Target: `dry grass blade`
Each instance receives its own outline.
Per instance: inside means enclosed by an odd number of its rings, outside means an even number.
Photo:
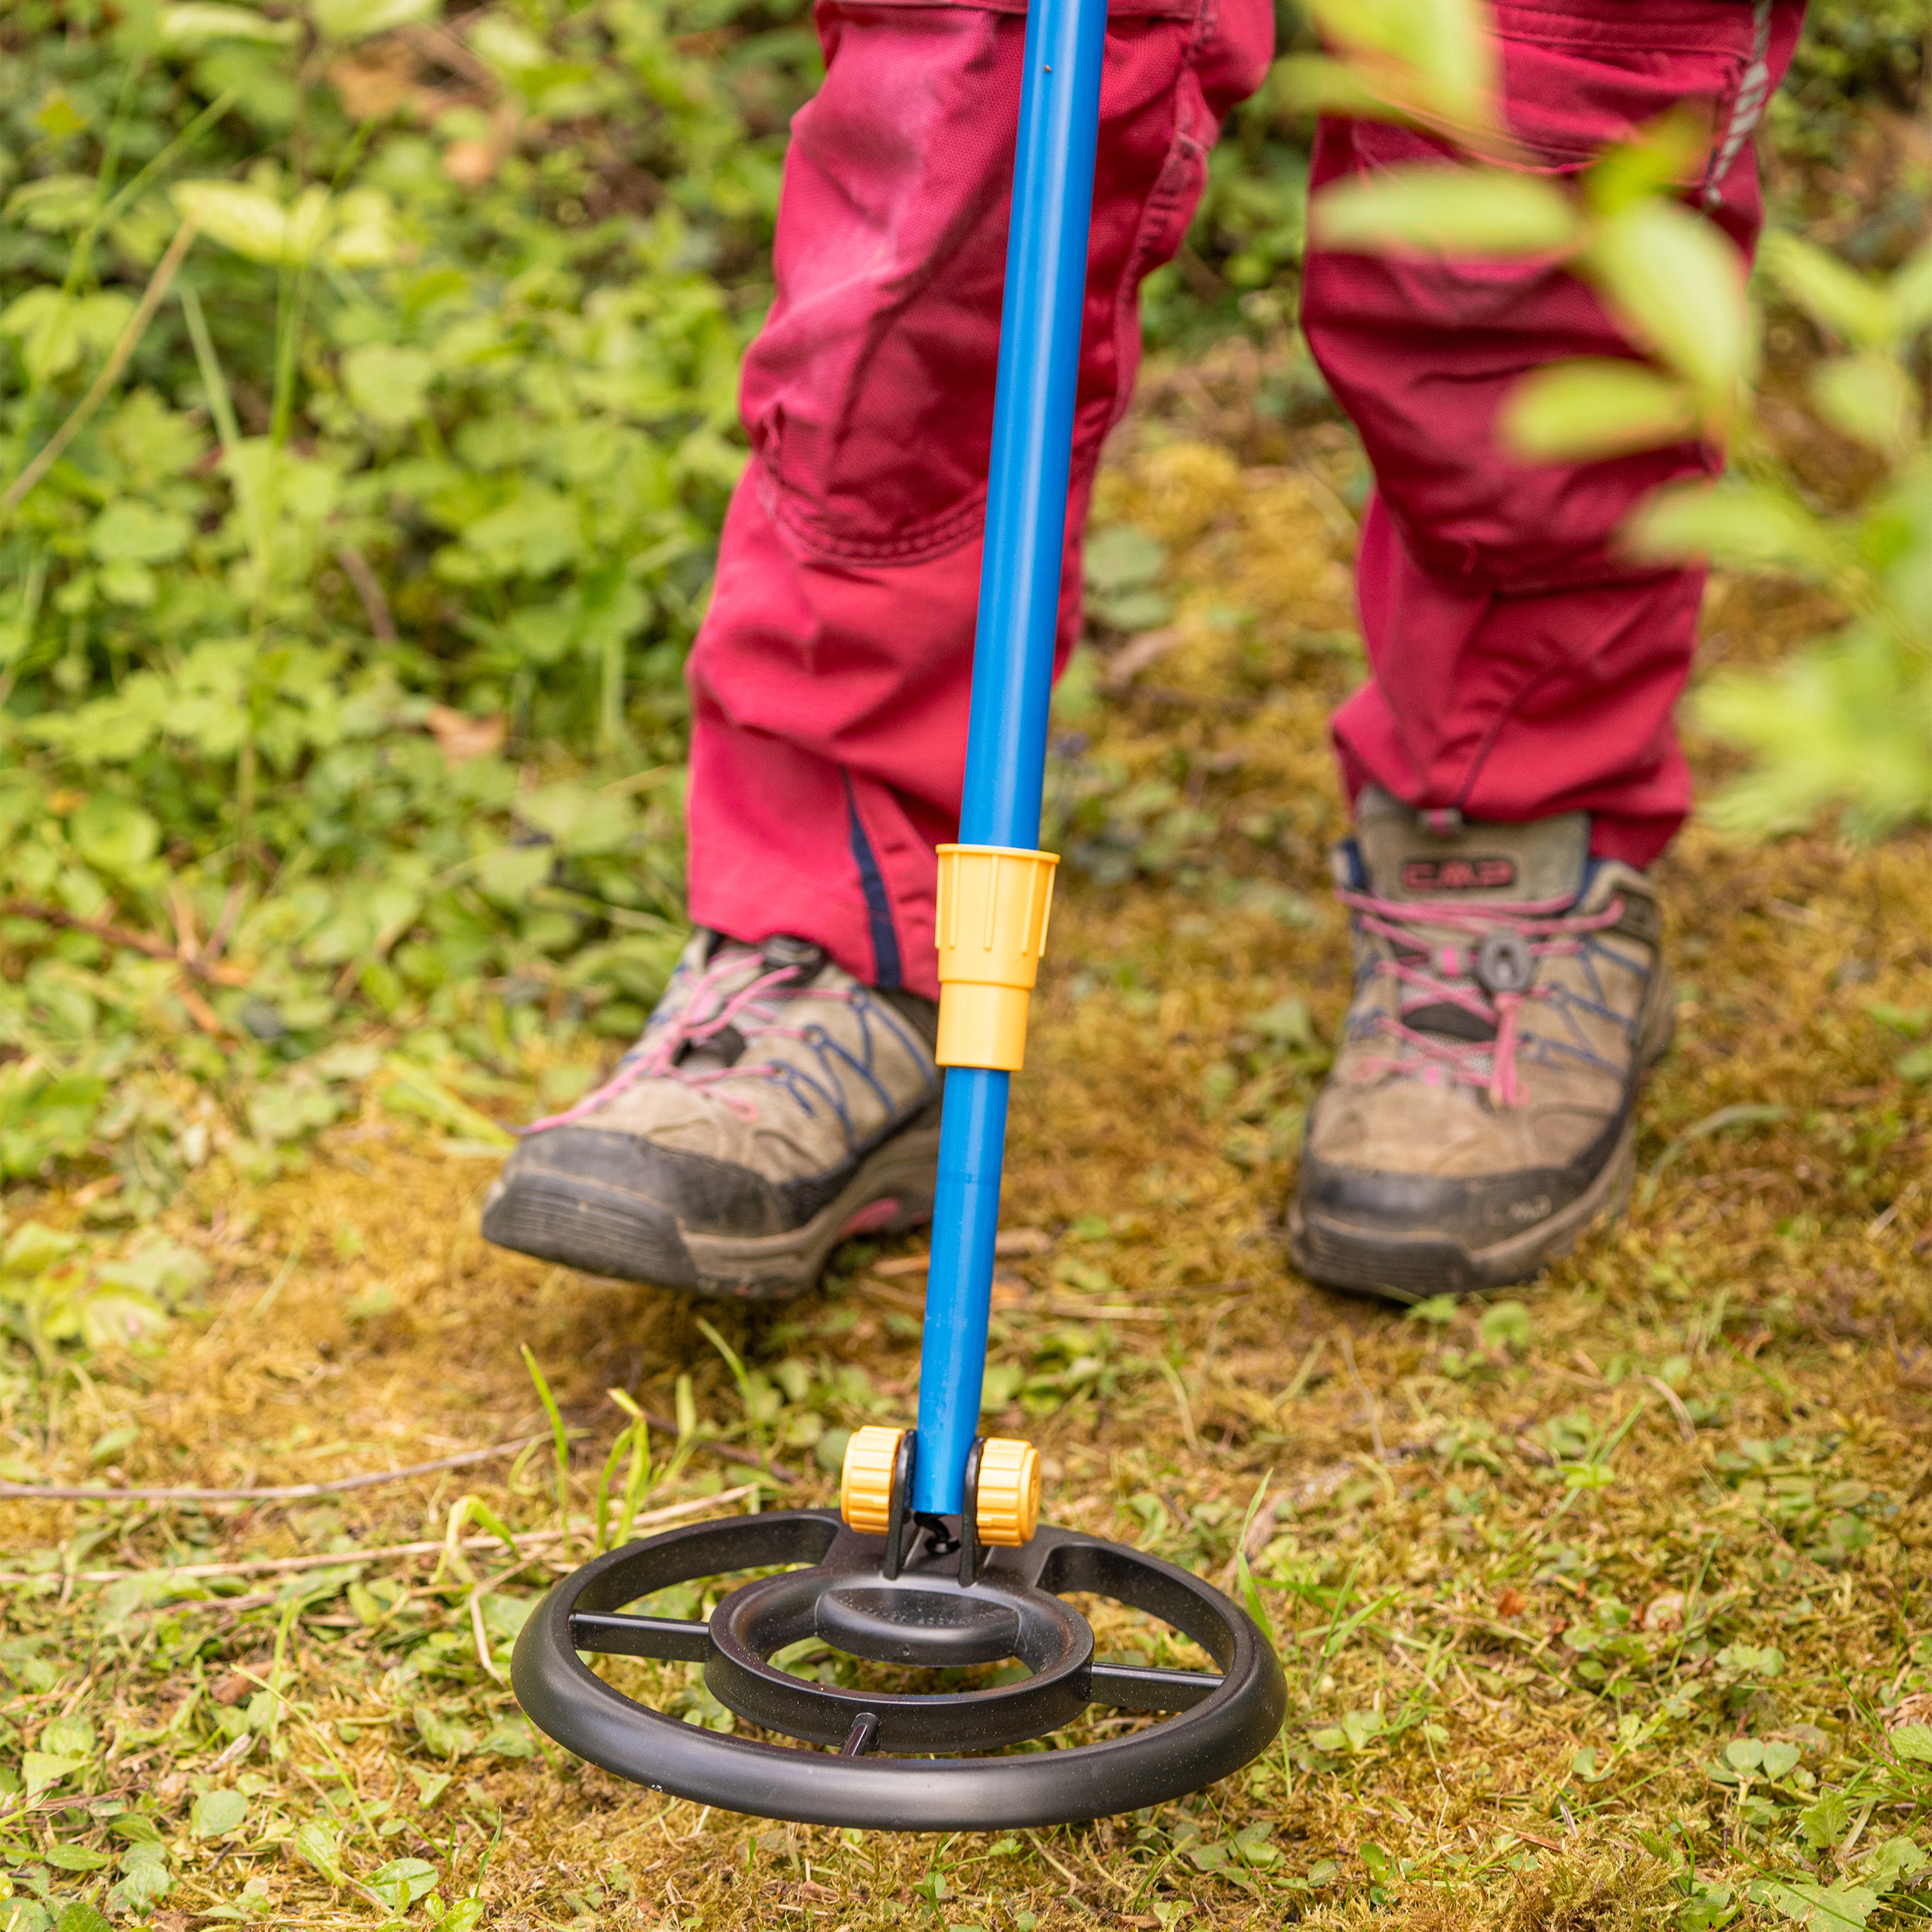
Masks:
[[[441,1555],[447,1547],[444,1539],[438,1539],[283,1558],[243,1559],[227,1562],[75,1571],[73,1580],[87,1583],[113,1583],[139,1577],[194,1580],[222,1577],[286,1573],[387,1560]],[[758,1495],[760,1485],[747,1485],[640,1513],[632,1520],[634,1529],[669,1523]],[[514,1534],[518,1547],[540,1546],[563,1540],[566,1532],[561,1527]],[[464,1550],[501,1547],[501,1538],[482,1534],[460,1539]],[[42,1574],[0,1572],[0,1585],[34,1584],[46,1580]]]
[[[298,1500],[338,1495],[481,1463],[515,1453],[547,1437],[546,1432],[397,1468],[309,1483],[270,1486],[224,1488],[39,1485],[0,1481],[0,1499],[169,1502]]]

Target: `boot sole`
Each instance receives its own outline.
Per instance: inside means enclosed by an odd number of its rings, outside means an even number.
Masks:
[[[1651,1070],[1668,1051],[1674,1031],[1674,983],[1661,961],[1648,992],[1640,1029],[1639,1069],[1631,1095],[1631,1108],[1610,1158],[1587,1189],[1566,1207],[1522,1233],[1479,1249],[1441,1233],[1390,1234],[1304,1213],[1298,1199],[1290,1207],[1288,1247],[1291,1263],[1306,1278],[1321,1286],[1408,1306],[1440,1294],[1461,1295],[1519,1284],[1534,1279],[1548,1264],[1567,1255],[1594,1223],[1615,1219],[1628,1203],[1634,1182],[1634,1105]]]
[[[1298,1204],[1290,1210],[1289,1248],[1291,1261],[1308,1279],[1322,1286],[1408,1305],[1441,1294],[1461,1295],[1516,1284],[1533,1279],[1547,1264],[1567,1254],[1595,1221],[1614,1217],[1628,1202],[1634,1177],[1634,1125],[1627,1123],[1611,1157],[1590,1186],[1570,1204],[1523,1233],[1479,1250],[1440,1234],[1389,1235],[1302,1214]]]
[[[549,1171],[495,1183],[485,1200],[481,1232],[495,1245],[601,1276],[673,1288],[713,1299],[788,1301],[816,1284],[835,1247],[850,1236],[902,1232],[931,1219],[940,1133],[936,1127],[910,1128],[879,1146],[832,1201],[799,1227],[770,1236],[733,1236],[696,1232],[649,1202]]]

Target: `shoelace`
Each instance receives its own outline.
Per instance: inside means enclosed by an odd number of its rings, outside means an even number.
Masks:
[[[1544,959],[1583,952],[1589,935],[1616,925],[1625,910],[1620,897],[1600,913],[1569,913],[1570,901],[1488,902],[1477,906],[1437,901],[1393,900],[1338,887],[1336,898],[1357,914],[1362,932],[1388,941],[1395,956],[1376,958],[1371,971],[1378,977],[1393,979],[1413,998],[1399,998],[1400,1012],[1426,1004],[1452,1004],[1495,1030],[1491,1040],[1461,1042],[1417,1030],[1386,1013],[1376,1015],[1375,1029],[1396,1043],[1398,1052],[1357,1061],[1358,1078],[1413,1072],[1419,1056],[1424,1080],[1446,1080],[1485,1092],[1492,1107],[1509,1107],[1522,1104],[1517,1065],[1522,1009],[1527,1000],[1552,1000],[1556,991],[1532,981],[1523,991],[1488,992],[1476,977],[1477,954],[1483,939],[1500,930],[1521,938],[1537,971]],[[1417,936],[1418,926],[1468,937],[1468,944],[1436,940]]]
[[[745,969],[741,956],[720,958],[696,976],[683,1005],[662,1025],[654,1026],[619,1063],[609,1079],[566,1110],[532,1122],[518,1131],[529,1134],[573,1124],[646,1079],[671,1079],[693,1089],[708,1089],[727,1079],[776,1077],[783,1072],[774,1061],[743,1059],[724,1067],[689,1067],[679,1063],[686,1049],[709,1042],[733,1027],[747,1044],[771,1036],[810,1042],[811,1030],[782,1023],[774,995],[796,976],[798,968],[787,965],[761,975],[730,995],[721,993],[724,985]],[[757,1108],[741,1097],[720,1090],[711,1097],[749,1124],[757,1118]],[[815,996],[850,1004],[854,989],[818,988]]]

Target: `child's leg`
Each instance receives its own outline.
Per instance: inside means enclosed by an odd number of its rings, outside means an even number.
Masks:
[[[845,1235],[910,1226],[930,1215],[937,1147],[933,844],[953,832],[960,790],[1025,15],[1001,5],[859,5],[820,0],[828,79],[796,122],[778,222],[775,304],[745,367],[743,403],[754,452],[726,520],[713,603],[692,658],[691,905],[700,927],[640,1041],[605,1085],[525,1138],[489,1193],[483,1232],[502,1246],[597,1272],[732,1296],[784,1296],[808,1285]],[[1272,43],[1267,0],[1114,0],[1109,28],[1069,534],[1078,536],[1101,440],[1128,400],[1138,349],[1138,283],[1177,247],[1196,200],[1217,115],[1262,78]],[[1063,641],[1070,644],[1079,619],[1077,546],[1069,545]]]
[[[1342,893],[1355,916],[1356,986],[1335,1066],[1311,1114],[1290,1219],[1294,1257],[1314,1279],[1408,1300],[1526,1280],[1625,1199],[1633,1169],[1633,1107],[1646,1071],[1668,1043],[1673,1009],[1649,864],[1689,808],[1688,773],[1670,722],[1694,643],[1702,573],[1639,563],[1619,552],[1620,528],[1658,485],[1716,471],[1716,454],[1696,444],[1592,464],[1541,466],[1515,461],[1498,444],[1498,411],[1526,373],[1557,359],[1625,353],[1621,335],[1585,286],[1548,263],[1449,261],[1318,253],[1308,263],[1303,321],[1316,357],[1359,428],[1377,479],[1357,561],[1359,602],[1372,675],[1334,721],[1358,832],[1340,854]],[[1497,0],[1509,117],[1540,168],[1557,173],[1684,104],[1708,111],[1715,131],[1708,166],[1685,189],[1748,247],[1760,213],[1749,131],[1797,36],[1801,0]],[[1317,149],[1317,184],[1440,153],[1406,131],[1359,121],[1324,126]]]
[[[775,304],[746,365],[742,403],[754,452],[727,518],[713,602],[690,662],[695,709],[689,811],[691,909],[695,921],[748,940],[780,931],[814,940],[868,983],[937,995],[932,934],[933,845],[952,833],[959,797],[1025,16],[1005,6],[820,3],[817,17],[828,63],[824,88],[795,121],[777,233]],[[1069,532],[1078,537],[1104,434],[1127,406],[1138,355],[1138,285],[1180,244],[1221,114],[1260,82],[1272,49],[1272,11],[1260,0],[1131,0],[1110,18]],[[1077,544],[1070,543],[1062,641],[1069,649],[1079,623]]]
[[[1575,809],[1594,815],[1594,849],[1641,866],[1665,846],[1689,809],[1689,778],[1670,720],[1694,645],[1702,573],[1638,564],[1618,552],[1616,534],[1634,509],[1663,482],[1715,471],[1719,459],[1697,444],[1583,464],[1533,464],[1511,459],[1496,435],[1496,412],[1525,373],[1556,359],[1624,353],[1623,338],[1599,303],[1563,270],[1535,263],[1445,263],[1318,253],[1308,262],[1304,322],[1318,362],[1360,430],[1377,478],[1357,570],[1360,607],[1373,677],[1338,713],[1334,730],[1351,794],[1372,783],[1403,802],[1515,823]],[[1755,243],[1761,211],[1750,125],[1783,72],[1802,19],[1802,0],[1506,0],[1497,8],[1512,125],[1550,170],[1559,171],[1682,104],[1709,112],[1718,132],[1695,196],[1747,247]],[[1369,123],[1325,124],[1317,149],[1317,184],[1431,152],[1420,138]]]

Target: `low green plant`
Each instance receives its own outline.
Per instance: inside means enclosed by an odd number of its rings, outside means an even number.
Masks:
[[[565,1071],[573,1038],[634,1031],[674,957],[682,917],[682,656],[704,598],[723,506],[743,457],[734,429],[736,361],[761,309],[785,118],[815,78],[817,46],[794,0],[487,10],[445,26],[431,0],[321,0],[306,11],[193,4],[98,9],[43,0],[0,21],[0,1175],[34,1178],[77,1158],[114,1161],[126,1185],[101,1211],[144,1213],[211,1155],[262,1174],[372,1084],[461,1138],[491,1138],[471,1100]],[[374,1025],[400,1049],[388,1062],[338,1043]]]

